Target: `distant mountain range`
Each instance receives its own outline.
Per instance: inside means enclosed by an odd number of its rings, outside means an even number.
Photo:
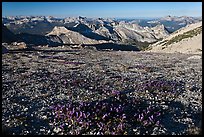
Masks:
[[[159,18],[151,19],[128,19],[130,20],[124,19],[120,19],[120,21],[125,20],[126,22],[130,22],[134,23],[132,22],[139,24],[141,26],[145,27],[145,26],[149,27],[153,27],[159,24],[163,24],[167,30],[171,33],[181,28],[186,26],[186,25],[202,21],[202,17],[196,17],[180,16],[181,17],[175,16],[169,16],[171,15],[168,16]]]
[[[56,18],[49,16],[50,17],[40,16],[19,16],[15,17],[3,17],[2,20],[4,29],[5,26],[12,32],[14,33],[18,40],[26,42],[27,44],[42,45],[50,45],[48,46],[67,44],[90,44],[113,43],[117,43],[122,44],[133,45],[140,49],[140,50],[146,48],[150,44],[154,43],[167,37],[171,33],[189,24],[195,23],[201,21],[203,18],[196,18],[183,16],[181,17],[169,16],[157,19],[145,20],[147,19],[124,20],[110,19],[96,18],[76,17],[72,17],[61,19]],[[3,36],[6,38],[7,38],[7,36]]]
[[[64,26],[68,28],[72,28],[76,25],[80,23],[81,24],[86,24],[90,29],[94,30],[99,29],[102,25],[106,25],[115,26],[122,22],[133,24],[137,24],[143,27],[155,27],[156,25],[163,24],[167,29],[169,32],[173,32],[177,30],[182,27],[186,26],[186,25],[198,22],[202,20],[202,17],[193,17],[183,16],[179,17],[173,16],[168,16],[160,18],[152,19],[111,19],[95,18],[97,19],[92,18],[80,17],[82,16],[76,17],[70,17],[61,19],[52,17],[53,16],[44,17],[46,16],[18,16],[14,17],[3,17],[2,20],[3,24],[7,26],[11,31],[17,34],[18,33],[26,33],[44,35],[48,33],[56,26]],[[41,30],[40,32],[38,31]]]

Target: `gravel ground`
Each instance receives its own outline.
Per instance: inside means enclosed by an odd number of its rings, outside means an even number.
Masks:
[[[150,53],[140,52],[118,51],[99,51],[91,49],[75,50],[66,49],[54,48],[44,48],[40,51],[17,51],[6,54],[2,54],[2,126],[3,133],[19,135],[35,134],[40,135],[69,134],[76,134],[71,131],[68,133],[63,132],[61,128],[53,126],[53,114],[50,106],[58,103],[65,104],[69,101],[78,102],[97,102],[105,100],[113,96],[108,92],[115,90],[125,93],[127,98],[144,101],[149,105],[156,105],[160,107],[162,111],[161,121],[159,126],[153,126],[151,131],[133,126],[129,126],[125,134],[151,134],[178,135],[201,134],[202,106],[202,58],[198,59],[188,58],[194,55],[187,54],[171,53],[167,54],[163,53]],[[177,83],[166,89],[175,90],[167,92],[162,88],[161,90],[156,87],[158,91],[154,92],[156,89],[150,90],[151,86],[147,87],[148,83],[162,81],[168,83]],[[93,131],[84,132],[83,134],[98,134]],[[42,51],[51,49],[53,51]]]

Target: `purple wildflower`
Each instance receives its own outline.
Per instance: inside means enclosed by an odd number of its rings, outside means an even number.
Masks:
[[[159,112],[157,112],[157,116],[160,116],[162,114]]]
[[[108,115],[106,114],[104,115],[103,115],[102,119],[103,119]]]
[[[148,122],[146,121],[144,121],[144,126],[147,125]]]
[[[83,112],[83,117],[86,118],[86,114],[84,113]]]
[[[80,116],[78,117],[82,117],[83,115],[82,111],[80,111]]]
[[[87,117],[91,116],[90,115],[89,111],[87,114]]]
[[[120,94],[120,92],[115,90],[114,91],[113,89],[112,94],[116,95]]]
[[[61,124],[60,127],[62,129],[64,129],[64,124]]]
[[[126,115],[125,114],[121,115],[124,117],[121,118],[125,119],[126,117]]]
[[[157,121],[156,124],[159,125],[160,125],[160,121]]]
[[[152,121],[154,120],[150,117],[148,117],[150,121],[154,122]]]
[[[65,79],[64,81],[64,85],[68,84],[67,83]]]

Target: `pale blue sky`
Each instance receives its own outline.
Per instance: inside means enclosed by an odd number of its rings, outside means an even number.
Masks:
[[[88,17],[119,17],[123,18],[146,17],[161,17],[169,15],[176,16],[202,16],[202,2],[2,2],[2,15],[5,16],[28,15],[39,15],[61,17],[85,16]]]

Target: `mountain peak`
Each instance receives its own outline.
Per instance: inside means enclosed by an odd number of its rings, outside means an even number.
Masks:
[[[68,33],[69,31],[66,27],[62,26],[55,26],[51,32],[46,35],[58,35]]]
[[[78,18],[82,20],[86,19],[86,17],[79,16]]]

